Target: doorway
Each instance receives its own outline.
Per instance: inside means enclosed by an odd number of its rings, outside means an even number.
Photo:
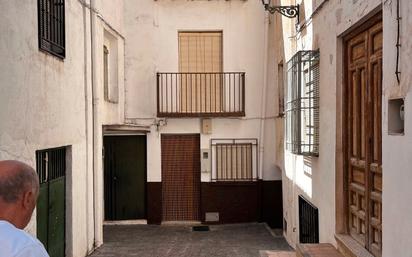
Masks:
[[[36,151],[36,169],[38,174],[40,185],[39,195],[37,205],[37,236],[44,246],[50,256],[51,257],[61,257],[65,256],[66,234],[66,156],[66,148],[65,147]]]
[[[110,221],[129,220],[146,219],[146,136],[132,136],[104,136],[104,168],[105,220]]]
[[[346,130],[346,151],[345,156],[348,199],[347,206],[348,232],[355,240],[375,256],[382,256],[382,130],[382,53],[383,35],[382,20],[380,15],[367,22],[361,29],[345,38],[346,80],[345,114]]]
[[[200,135],[196,134],[192,135],[170,135],[162,135],[161,139],[162,183],[163,221],[200,221]]]

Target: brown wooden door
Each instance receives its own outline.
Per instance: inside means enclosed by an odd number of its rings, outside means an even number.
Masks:
[[[348,149],[348,198],[349,232],[352,237],[370,251],[374,256],[381,256],[382,242],[382,133],[381,117],[382,85],[382,22],[378,21],[362,32],[348,38],[346,50],[347,68],[347,101]]]
[[[162,162],[162,190],[163,212],[163,221],[196,221],[200,220],[200,135],[162,135],[161,140]]]

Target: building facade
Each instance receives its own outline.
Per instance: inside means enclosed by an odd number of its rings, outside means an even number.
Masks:
[[[293,248],[300,243],[331,243],[348,256],[412,256],[409,249],[412,226],[408,219],[412,213],[409,188],[412,138],[408,132],[411,127],[408,112],[411,108],[410,75],[412,71],[408,61],[412,41],[407,38],[412,22],[408,15],[412,7],[408,0],[381,1],[277,0],[270,5],[299,5],[299,17],[291,18],[266,12],[261,2],[256,0],[208,1],[164,0],[31,0],[24,3],[17,1],[1,1],[0,75],[3,79],[0,88],[0,159],[19,159],[37,168],[41,184],[39,203],[27,230],[41,239],[52,256],[86,256],[103,243],[103,224],[131,220],[152,224],[200,222],[210,224],[246,222],[266,222],[272,227],[283,228],[285,237]]]
[[[286,149],[295,138],[288,138],[289,117],[295,117],[290,110],[295,98],[287,93],[293,91],[293,70],[291,64],[299,51],[314,51],[318,53],[318,59],[310,64],[319,67],[319,74],[314,76],[318,89],[317,101],[319,124],[314,137],[319,141],[318,152],[302,152],[297,154],[291,149],[284,151],[283,194],[285,236],[291,245],[311,241],[332,243],[348,256],[410,256],[408,233],[412,227],[406,222],[400,227],[397,223],[411,214],[411,209],[403,203],[412,196],[406,184],[410,177],[408,172],[409,162],[407,156],[411,151],[408,130],[410,123],[406,113],[410,104],[408,51],[410,42],[407,36],[410,25],[409,13],[411,6],[410,1],[295,1],[277,1],[281,5],[300,4],[300,19],[276,18],[276,30],[279,36],[274,39],[277,63],[288,62],[284,69],[286,125],[285,130]],[[307,127],[301,128],[292,124],[293,128],[302,130],[308,138],[313,131],[305,119],[317,119],[315,115],[302,112],[301,122]],[[311,226],[302,198],[309,202],[317,217],[318,228]],[[303,68],[302,80],[298,87],[309,95],[311,73]],[[310,102],[300,98],[301,107]],[[306,143],[305,138],[299,135],[300,143]]]

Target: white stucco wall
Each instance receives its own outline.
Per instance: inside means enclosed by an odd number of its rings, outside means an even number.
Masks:
[[[86,181],[87,168],[86,161],[85,120],[85,82],[84,78],[85,66],[84,49],[77,46],[84,46],[83,7],[76,1],[66,1],[66,57],[63,61],[38,50],[37,17],[37,0],[30,1],[1,1],[0,6],[2,13],[0,20],[0,30],[3,36],[0,42],[0,75],[2,79],[0,87],[0,159],[17,159],[35,167],[35,150],[64,146],[71,146],[71,169],[67,171],[67,179],[72,184],[72,188],[67,190],[67,248],[68,256],[84,256],[88,251],[86,222],[87,212],[85,196],[87,192]],[[31,233],[36,234],[35,213],[32,220],[27,229]]]
[[[90,1],[66,0],[66,57],[63,61],[39,50],[37,28],[37,1],[1,1],[0,6],[2,11],[0,30],[4,36],[0,42],[0,74],[2,81],[0,88],[0,159],[15,159],[23,161],[35,167],[35,151],[55,147],[68,146],[68,159],[66,207],[66,250],[67,256],[83,257],[94,248],[95,240],[97,245],[102,242],[103,200],[93,203],[94,193],[102,199],[102,179],[93,176],[93,155],[95,159],[95,172],[103,175],[101,150],[102,140],[102,126],[108,124],[124,124],[124,53],[122,1],[99,1],[99,6],[94,7],[96,30],[94,34],[95,64],[91,65],[92,55],[90,7]],[[104,29],[111,31],[118,36],[119,68],[119,104],[104,102],[104,92],[102,84],[103,76],[103,35]],[[32,220],[26,229],[32,234],[36,233],[36,214],[34,212]],[[93,102],[98,110],[95,133],[93,133]],[[92,74],[95,74],[95,87],[94,98],[92,95]]]
[[[246,72],[246,118],[230,119],[212,119],[212,135],[201,135],[201,149],[210,149],[210,138],[260,138],[265,143],[259,142],[260,150],[264,151],[263,178],[267,180],[279,180],[281,176],[275,167],[275,154],[273,145],[275,132],[274,121],[273,117],[275,104],[269,100],[267,105],[266,112],[262,114],[262,95],[265,84],[265,14],[261,1],[186,1],[182,0],[174,1],[166,0],[158,1],[144,0],[137,5],[135,1],[127,0],[125,4],[126,50],[126,114],[127,122],[140,125],[149,125],[153,123],[156,116],[156,72],[178,72],[178,31],[223,31],[223,55],[224,71],[233,71]],[[153,128],[148,135],[148,181],[161,181],[160,150],[160,134]],[[160,128],[160,133],[200,133],[201,119],[167,119],[167,125]],[[271,89],[263,96],[269,99],[274,99],[275,90]],[[265,122],[265,130],[261,132],[261,117],[267,118]],[[210,181],[210,174],[202,174],[202,181]],[[261,134],[265,134],[264,140]]]
[[[412,222],[409,217],[412,217],[412,206],[408,203],[412,203],[412,192],[410,184],[412,180],[412,96],[412,64],[410,61],[412,57],[412,38],[409,36],[412,31],[412,2],[407,0],[400,0],[401,18],[401,40],[400,61],[401,81],[399,86],[395,77],[396,55],[396,36],[397,32],[396,11],[396,1],[386,1],[383,8],[384,14],[383,25],[384,23],[384,39],[383,88],[384,92],[383,103],[383,221],[383,256],[388,257],[395,256],[412,257],[412,239],[410,236],[412,232]],[[388,100],[394,98],[404,98],[406,111],[405,116],[405,135],[393,136],[388,134]]]
[[[288,224],[287,240],[294,246],[298,241],[298,215],[297,196],[302,193],[319,208],[320,228],[320,241],[336,244],[334,239],[335,229],[335,159],[336,137],[336,88],[342,84],[342,41],[340,36],[367,17],[383,3],[379,0],[369,0],[367,1],[329,1],[324,6],[315,16],[304,33],[298,34],[295,42],[291,42],[288,38],[291,34],[290,21],[283,18],[283,28],[285,59],[288,60],[296,50],[303,50],[320,49],[321,56],[320,69],[320,153],[319,158],[311,158],[311,167],[305,167],[302,157],[295,156],[286,152],[285,157],[285,170],[283,175],[284,209],[284,214]],[[401,0],[402,29],[401,36],[402,42],[400,67],[402,72],[401,86],[397,85],[395,74],[396,48],[396,1],[384,1],[383,8],[384,40],[383,86],[384,90],[383,105],[383,168],[384,172],[383,183],[383,256],[412,256],[410,249],[412,242],[409,235],[412,231],[412,222],[408,222],[412,212],[408,204],[412,198],[412,192],[408,184],[411,179],[411,168],[412,137],[409,132],[412,126],[409,111],[412,106],[410,100],[411,65],[407,61],[411,53],[411,40],[407,37],[412,20],[407,16],[412,7],[410,2]],[[388,136],[388,98],[404,97],[406,110],[405,136]],[[305,1],[305,15],[307,19],[312,12],[322,1],[316,1],[312,7],[312,1]],[[282,1],[283,5],[289,1]]]
[[[298,201],[298,195],[303,195],[319,208],[319,223],[320,241],[336,244],[334,239],[335,229],[335,159],[336,137],[336,87],[342,83],[342,72],[341,68],[342,56],[342,42],[341,35],[357,24],[374,10],[380,6],[381,0],[353,1],[307,1],[303,4],[305,12],[300,16],[305,19],[309,19],[314,10],[323,2],[326,2],[321,10],[310,19],[307,28],[297,34],[291,26],[291,21],[283,18],[284,26],[283,30],[285,59],[289,60],[297,50],[313,50],[320,49],[320,150],[319,157],[306,158],[294,155],[285,150],[285,171],[283,175],[284,209],[284,215],[288,225],[286,237],[289,243],[294,247],[299,240]],[[291,35],[296,39],[290,40]],[[283,5],[289,1],[282,1]]]

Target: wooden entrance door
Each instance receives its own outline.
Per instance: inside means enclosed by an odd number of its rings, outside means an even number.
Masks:
[[[146,219],[146,136],[104,136],[104,148],[105,154],[104,158],[105,188],[105,220],[125,220]]]
[[[161,139],[162,163],[162,185],[163,221],[196,221],[200,220],[200,135],[162,135]]]
[[[380,18],[361,32],[348,38],[346,42],[347,86],[347,106],[346,110],[347,120],[347,140],[348,204],[348,216],[349,232],[352,237],[361,244],[375,256],[381,256],[382,242],[382,127],[381,123],[382,111],[382,41],[383,37],[381,20]]]

